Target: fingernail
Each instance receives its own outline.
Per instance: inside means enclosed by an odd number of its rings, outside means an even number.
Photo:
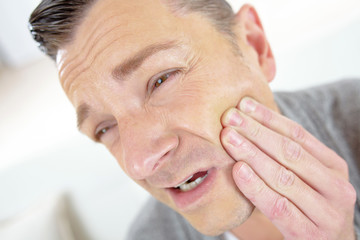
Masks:
[[[235,126],[239,126],[241,124],[243,120],[238,111],[239,110],[233,109],[231,109],[228,114],[228,119],[227,121],[229,125]]]
[[[232,145],[236,147],[239,147],[243,142],[243,140],[241,136],[233,129],[232,129],[228,132],[227,141],[228,142]]]
[[[243,112],[248,113],[255,111],[256,107],[256,104],[254,100],[248,97],[244,97],[246,98],[243,98],[240,104],[240,108]]]
[[[240,178],[245,181],[250,181],[248,180],[252,177],[253,173],[252,171],[247,164],[243,163],[245,164],[242,164],[238,170],[238,172],[237,173]]]

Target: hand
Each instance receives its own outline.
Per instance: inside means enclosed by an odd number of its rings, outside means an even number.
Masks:
[[[348,170],[346,162],[333,151],[328,148],[298,124],[273,111],[249,98],[244,98],[236,108],[229,109],[223,116],[221,120],[224,127],[221,133],[221,140],[224,147],[230,156],[237,161],[233,168],[233,178],[239,189],[280,231],[285,239],[301,239],[354,240],[355,236],[353,222],[356,193],[353,187],[348,180]]]

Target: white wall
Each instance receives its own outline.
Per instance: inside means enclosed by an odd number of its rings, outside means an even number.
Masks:
[[[10,64],[23,67],[0,72],[0,194],[0,220],[10,216],[22,210],[32,202],[51,191],[67,190],[72,194],[72,201],[88,232],[96,239],[116,239],[123,234],[141,200],[144,196],[134,184],[130,182],[117,166],[115,161],[104,148],[89,141],[76,130],[74,110],[63,93],[58,81],[55,66],[49,59],[42,57],[41,60],[30,64],[31,59],[38,59],[39,53],[26,29],[27,16],[38,1],[32,0],[16,0],[12,1],[0,0],[0,48],[4,48]],[[297,89],[349,76],[360,76],[360,64],[358,58],[360,51],[360,0],[319,0],[315,1],[305,0],[255,0],[251,3],[258,9],[277,60],[278,70],[277,76],[271,86],[275,89]],[[237,9],[244,1],[233,0],[232,2]],[[21,6],[20,10],[14,11],[16,6]]]
[[[40,57],[40,52],[36,48],[27,27],[28,19],[32,11],[40,1],[38,0],[0,0],[0,51],[2,54],[3,60],[8,65],[15,67],[23,66],[23,65]]]
[[[360,15],[360,1],[356,0],[304,0],[300,1],[296,0],[228,0],[235,9],[239,9],[243,3],[248,2],[257,7],[264,21],[264,25],[267,30],[268,35],[275,49],[281,49],[285,51],[326,33],[331,32],[343,26],[352,21]],[[12,0],[14,1],[0,0],[0,51],[4,56],[4,61],[11,66],[21,66],[41,56],[40,52],[36,48],[27,28],[27,22],[31,12],[41,0]]]

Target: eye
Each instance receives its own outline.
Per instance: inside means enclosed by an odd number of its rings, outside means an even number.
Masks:
[[[103,135],[107,133],[106,132],[111,128],[108,127],[107,127],[100,129],[101,130],[95,132],[95,136],[96,140],[100,140]]]
[[[173,78],[177,76],[181,71],[182,70],[173,70],[159,76],[155,76],[153,79],[155,80],[151,81],[152,83],[152,87],[149,89],[152,90],[152,91],[160,87],[164,82]]]
[[[95,140],[98,142],[100,142],[103,136],[107,134],[115,125],[116,127],[116,124],[106,125],[102,125],[102,124],[98,126],[95,131]]]
[[[154,85],[155,88],[157,88],[170,77],[170,73],[166,73],[168,74],[163,75],[159,78],[157,79]]]

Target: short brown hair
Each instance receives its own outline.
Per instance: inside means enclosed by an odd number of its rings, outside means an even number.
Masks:
[[[70,42],[73,36],[75,29],[91,7],[97,0],[42,0],[42,1],[30,16],[29,23],[29,28],[34,40],[39,43],[39,48],[54,60],[60,47]],[[232,29],[234,17],[234,13],[231,7],[226,0],[163,0],[163,2],[167,3],[171,10],[184,13],[195,12],[199,13],[206,17],[214,26],[217,30],[225,34],[229,37],[233,37],[233,33]]]

